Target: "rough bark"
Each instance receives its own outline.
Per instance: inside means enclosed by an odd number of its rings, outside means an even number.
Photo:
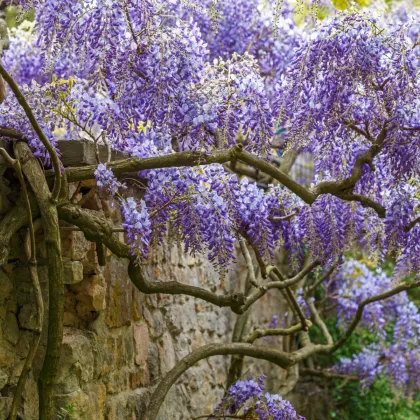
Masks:
[[[61,245],[57,209],[47,185],[42,169],[26,143],[18,142],[15,146],[15,154],[21,163],[24,174],[28,180],[37,202],[41,217],[46,247],[48,268],[49,288],[48,340],[45,358],[38,382],[39,394],[39,420],[52,420],[54,411],[53,400],[53,388],[59,362],[63,335],[64,299],[64,273],[61,252]]]
[[[38,276],[36,257],[36,251],[34,239],[28,238],[32,234],[27,234],[25,241],[25,250],[29,261],[29,265],[28,269],[34,291],[36,308],[37,310],[37,322],[25,361],[17,386],[14,396],[11,409],[9,416],[10,420],[15,420],[17,417],[17,412],[26,382],[32,369],[33,364],[39,345],[41,337],[44,314],[44,307],[41,289]],[[34,233],[40,225],[40,223],[36,223],[32,228]],[[36,222],[40,222],[39,218]]]
[[[176,381],[183,373],[200,360],[217,355],[221,355],[238,354],[255,358],[267,360],[283,368],[286,368],[294,364],[294,360],[288,357],[286,353],[275,350],[243,343],[233,343],[229,344],[211,344],[202,347],[194,351],[177,363],[174,367],[159,384],[151,398],[151,401],[144,416],[144,420],[155,420],[158,414],[160,407],[164,400],[169,390]]]

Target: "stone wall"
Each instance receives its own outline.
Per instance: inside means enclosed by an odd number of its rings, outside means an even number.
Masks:
[[[235,316],[228,307],[222,309],[197,299],[185,296],[143,295],[134,288],[127,275],[127,262],[108,255],[106,267],[99,266],[94,245],[86,240],[81,232],[62,230],[62,245],[66,274],[65,326],[62,355],[55,391],[57,409],[73,403],[76,409],[75,419],[91,420],[140,419],[155,386],[163,375],[192,350],[211,342],[229,342]],[[0,268],[0,420],[6,419],[19,375],[25,359],[35,323],[35,308],[29,276],[26,265],[11,264]],[[212,408],[223,395],[229,357],[214,357],[199,363],[187,371],[170,391],[160,411],[159,420],[188,419],[211,412]],[[193,258],[185,255],[176,242],[167,240],[163,247],[153,250],[145,270],[149,279],[155,281],[175,280],[181,282],[201,286],[220,293],[243,289],[244,269],[241,259],[224,281],[205,258]],[[44,335],[35,363],[34,371],[26,385],[21,413],[24,420],[38,419],[36,378],[41,367],[46,340]],[[272,315],[281,312],[282,304],[278,294],[268,293],[253,309],[251,325],[267,325]],[[247,375],[270,374],[270,383],[275,388],[284,374],[281,369],[267,363],[248,360]],[[46,304],[48,300],[47,269],[41,231],[37,238],[40,279]],[[96,197],[86,204],[87,208],[104,212],[115,224],[119,225],[119,214],[107,202]],[[15,235],[10,258],[25,262],[21,235]],[[275,339],[269,345],[280,345]]]

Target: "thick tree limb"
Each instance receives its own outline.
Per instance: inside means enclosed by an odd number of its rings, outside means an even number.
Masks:
[[[312,204],[315,201],[316,197],[313,193],[298,183],[294,180],[288,175],[284,172],[275,166],[260,158],[250,153],[243,151],[238,157],[238,159],[248,164],[249,165],[259,169],[270,176],[278,181],[298,196],[304,201],[308,204]]]
[[[231,344],[210,344],[202,347],[194,351],[177,363],[173,369],[162,379],[151,398],[151,401],[144,416],[144,420],[156,420],[160,407],[164,400],[169,390],[176,381],[183,373],[200,360],[213,356],[222,355],[238,354],[259,359],[267,360],[283,368],[287,368],[295,363],[287,354],[280,351],[243,343],[233,343]]]
[[[24,174],[28,180],[37,201],[42,220],[46,247],[48,266],[49,294],[48,340],[45,358],[38,382],[39,394],[39,420],[51,420],[54,414],[53,401],[53,387],[59,363],[63,333],[64,303],[64,272],[61,254],[61,245],[57,209],[50,192],[41,167],[26,143],[17,142],[14,149],[15,154],[21,163]]]
[[[57,200],[61,190],[61,176],[62,178],[60,161],[57,153],[55,149],[48,139],[47,137],[38,123],[28,103],[18,86],[0,62],[0,74],[10,87],[29,120],[35,132],[49,154],[54,170],[55,183],[50,199]]]
[[[383,147],[388,131],[388,123],[384,123],[380,132],[371,147],[366,151],[358,156],[356,159],[350,176],[342,180],[332,181],[322,181],[313,188],[313,192],[317,197],[321,194],[331,194],[339,196],[341,194],[352,194],[352,191],[355,185],[363,175],[362,168],[364,164],[368,164],[373,170],[373,159],[379,154]]]
[[[183,294],[199,298],[214,304],[220,307],[230,307],[235,313],[242,313],[242,308],[246,301],[245,296],[239,293],[230,295],[219,295],[202,288],[173,281],[169,282],[150,282],[143,276],[141,267],[134,264],[135,257],[130,254],[130,248],[125,244],[119,241],[113,233],[113,230],[107,221],[96,214],[88,210],[80,208],[70,203],[58,207],[58,212],[60,219],[77,226],[83,231],[87,239],[96,243],[102,243],[116,255],[121,258],[125,258],[130,261],[129,270],[129,276],[138,290],[145,294],[162,293],[174,295],[175,294]]]
[[[9,420],[16,420],[17,416],[17,412],[27,379],[32,368],[33,363],[40,343],[44,316],[44,307],[42,293],[39,281],[37,267],[35,242],[33,233],[41,226],[40,220],[39,218],[33,226],[30,222],[30,232],[26,235],[25,242],[25,249],[27,257],[29,261],[29,273],[34,291],[37,314],[36,329],[33,331],[34,335],[30,344],[29,349],[22,371],[20,375],[10,411]]]
[[[241,377],[243,368],[243,357],[239,355],[232,355],[230,364],[227,375],[226,384],[226,390]],[[237,317],[232,335],[232,342],[243,342],[243,338],[251,312],[251,308],[241,314]],[[256,275],[249,252],[248,253],[250,262],[247,266],[248,271],[244,289],[244,294],[247,295],[252,286],[251,283],[253,278],[256,282]],[[244,241],[243,244],[248,252],[246,245]]]
[[[150,282],[146,280],[142,274],[140,267],[133,262],[130,262],[128,269],[128,273],[135,286],[142,292],[146,294],[162,293],[174,295],[182,294],[199,298],[220,307],[230,307],[234,313],[241,314],[243,305],[246,301],[246,297],[238,292],[231,295],[220,295],[210,292],[205,289],[194,286],[187,285],[177,282]]]
[[[281,385],[277,392],[280,396],[285,396],[291,392],[295,387],[298,382],[299,378],[299,368],[298,364],[296,364],[287,369],[287,376],[285,380]]]
[[[9,246],[11,238],[22,228],[28,225],[28,216],[25,204],[25,199],[22,195],[18,200],[13,208],[4,215],[0,222],[0,264],[6,264],[9,253]],[[30,205],[32,209],[33,217],[38,217],[39,211],[32,194],[29,194]]]
[[[25,250],[29,264],[29,272],[34,292],[37,311],[37,325],[35,331],[35,336],[30,346],[28,354],[25,361],[24,366],[20,375],[15,393],[13,399],[9,417],[10,420],[16,420],[19,405],[26,381],[31,370],[33,361],[37,351],[41,336],[44,312],[42,294],[39,282],[37,270],[36,252],[35,229],[32,220],[32,213],[31,206],[21,166],[19,160],[11,158],[5,149],[0,148],[0,153],[5,159],[15,170],[21,186],[26,211],[29,230],[25,240]]]
[[[418,217],[412,221],[406,226],[404,230],[407,232],[408,232],[415,227],[417,223],[420,223],[420,216]]]
[[[310,204],[317,198],[308,190],[295,181],[284,172],[275,166],[256,156],[244,151],[241,145],[237,145],[227,150],[216,150],[211,153],[189,152],[180,152],[162,156],[147,158],[131,158],[110,163],[108,167],[113,170],[115,175],[147,169],[174,167],[193,166],[216,163],[222,164],[234,160],[238,160],[248,164],[262,171],[271,176],[294,192],[306,202]],[[66,169],[67,178],[69,182],[74,182],[89,179],[93,179],[97,165],[91,165],[89,166]]]
[[[131,158],[109,163],[108,167],[118,176],[124,173],[149,169],[173,167],[188,167],[216,163],[222,164],[235,161],[241,161],[269,175],[293,192],[308,204],[312,204],[320,194],[332,194],[346,201],[358,201],[364,206],[373,208],[381,218],[385,217],[385,208],[368,197],[358,194],[353,194],[352,190],[362,175],[362,165],[367,164],[372,165],[373,158],[381,151],[380,142],[384,134],[378,136],[378,141],[366,152],[362,154],[357,158],[350,177],[343,180],[319,182],[312,190],[306,188],[295,181],[283,171],[265,160],[243,150],[240,144],[226,150],[217,150],[210,153],[188,152],[179,152],[162,156],[147,158]],[[66,175],[69,182],[74,182],[93,178],[97,165],[89,165],[91,166],[66,168]]]
[[[360,194],[355,194],[351,193],[353,194],[336,194],[337,196],[343,200],[348,201],[354,201],[358,202],[364,207],[368,207],[374,209],[380,218],[385,218],[386,214],[386,210],[385,207],[371,199],[370,198]]]
[[[107,166],[117,176],[125,173],[136,172],[141,170],[161,168],[178,167],[187,167],[217,163],[223,164],[228,162],[233,159],[241,150],[241,146],[236,146],[227,150],[215,151],[209,154],[189,151],[175,153],[161,156],[146,158],[136,158],[134,157],[118,161],[110,162]],[[94,179],[94,175],[97,165],[90,165],[88,166],[67,168],[65,171],[68,181],[73,182],[90,179]]]
[[[0,136],[7,137],[18,140],[24,140],[24,138],[23,134],[11,128],[5,127],[0,127]]]

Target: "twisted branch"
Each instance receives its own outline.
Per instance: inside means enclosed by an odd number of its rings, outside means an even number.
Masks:
[[[57,209],[45,179],[42,169],[25,142],[17,142],[14,148],[15,154],[21,163],[23,171],[36,198],[41,215],[45,239],[48,264],[49,298],[48,338],[45,358],[38,382],[40,420],[50,420],[53,416],[53,388],[60,358],[63,333],[64,303],[64,271],[61,253],[61,243],[58,220]]]
[[[44,307],[42,293],[39,281],[37,267],[36,256],[35,239],[32,240],[33,233],[41,226],[40,219],[38,219],[33,226],[31,221],[30,223],[30,227],[25,239],[25,250],[29,263],[29,273],[34,291],[36,308],[37,310],[37,322],[34,331],[34,336],[29,346],[29,350],[19,379],[12,403],[9,420],[16,420],[17,416],[17,413],[23,391],[30,372],[40,343],[44,316]]]
[[[5,159],[7,163],[14,168],[21,186],[27,218],[28,226],[28,233],[25,240],[25,250],[29,263],[29,272],[34,292],[37,311],[37,324],[35,330],[35,336],[31,345],[18,381],[17,387],[14,395],[9,416],[9,420],[16,420],[18,409],[26,381],[32,368],[32,364],[34,359],[40,342],[43,320],[44,311],[42,295],[37,270],[36,252],[35,229],[32,220],[32,211],[27,189],[19,160],[12,158],[5,149],[0,148],[0,153]]]
[[[229,344],[210,344],[195,350],[177,363],[174,368],[169,371],[159,384],[152,396],[151,401],[145,413],[144,420],[156,420],[160,408],[167,394],[172,386],[181,375],[192,366],[199,361],[206,358],[218,355],[225,355],[238,354],[246,356],[269,361],[283,368],[287,368],[295,363],[286,353],[280,351],[243,343],[233,343]]]
[[[77,226],[84,233],[86,238],[90,241],[98,244],[102,243],[118,257],[128,259],[130,263],[128,271],[131,280],[138,290],[146,294],[162,293],[174,295],[182,294],[199,298],[220,307],[230,307],[235,313],[242,313],[242,308],[246,301],[245,295],[239,293],[228,295],[219,295],[202,288],[188,285],[174,281],[168,282],[149,282],[143,275],[141,267],[134,263],[135,259],[131,254],[128,246],[117,239],[113,233],[113,229],[105,219],[88,210],[80,208],[70,203],[66,203],[58,208],[58,212],[60,219]]]

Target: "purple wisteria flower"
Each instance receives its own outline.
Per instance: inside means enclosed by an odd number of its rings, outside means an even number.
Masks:
[[[420,356],[418,349],[420,342],[420,312],[416,305],[409,298],[407,292],[402,292],[389,298],[368,304],[364,309],[360,327],[366,328],[374,334],[376,338],[375,342],[367,345],[362,352],[350,358],[342,359],[335,369],[341,372],[360,376],[362,380],[362,387],[368,388],[379,375],[389,378],[395,388],[402,391],[407,395],[411,395],[417,392],[420,382],[420,377],[416,370],[420,363]],[[358,261],[351,260],[344,263],[342,270],[335,275],[335,280],[330,291],[330,296],[334,296],[337,303],[338,321],[340,327],[346,328],[355,315],[359,304],[369,297],[383,293],[395,287],[395,280],[379,269],[373,270]],[[392,329],[392,336],[387,335],[386,324]]]
[[[136,257],[137,262],[142,262],[148,257],[148,249],[150,241],[151,231],[151,224],[149,219],[149,215],[146,204],[143,200],[139,203],[133,198],[129,197],[121,202],[121,210],[123,218],[122,226],[127,230],[127,241],[131,248],[132,255]]]
[[[277,327],[278,325],[279,320],[279,316],[277,315],[273,315],[271,320],[268,326],[269,329],[272,329]]]
[[[264,391],[264,380],[267,378],[263,375],[256,381],[251,379],[238,381],[230,387],[227,393],[220,404],[216,408],[213,413],[209,418],[212,420],[224,419],[230,415],[244,413],[249,414],[252,418],[257,415],[259,419],[266,420],[305,420],[304,417],[298,415],[288,400],[284,400],[280,395],[274,395]]]
[[[99,164],[97,168],[94,173],[97,183],[99,190],[108,192],[111,196],[115,196],[120,188],[125,188],[125,185],[118,181],[114,174],[113,174],[112,170],[107,168],[106,164]]]

